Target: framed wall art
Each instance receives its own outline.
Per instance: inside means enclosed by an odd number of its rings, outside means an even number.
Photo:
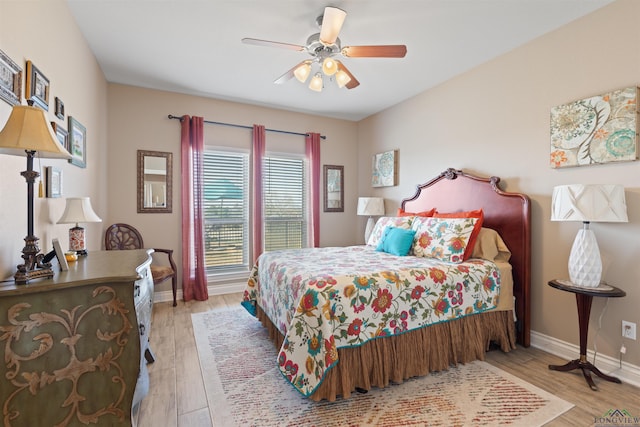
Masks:
[[[72,157],[69,161],[71,163],[82,168],[86,168],[86,128],[73,117],[69,115],[68,124],[68,151],[71,153]]]
[[[46,197],[51,198],[57,198],[62,196],[62,170],[58,169],[58,168],[50,166],[45,168],[46,193]]]
[[[34,104],[42,108],[48,112],[50,85],[49,81],[31,61],[27,61],[26,74],[26,80],[25,95],[27,99],[33,100]]]
[[[555,168],[590,165],[637,160],[638,118],[638,87],[629,87],[551,108],[550,123],[551,149],[550,156],[550,167]]]
[[[65,115],[64,104],[59,97],[55,97],[55,115],[60,119],[64,119]]]
[[[380,187],[393,186],[397,185],[397,149],[373,155],[372,178],[372,187]]]
[[[344,212],[344,166],[324,165],[323,169],[324,173],[324,212]]]
[[[11,105],[19,105],[21,101],[22,69],[2,51],[0,49],[0,97],[6,102]]]
[[[51,122],[52,127],[60,144],[68,151],[69,151],[69,143],[68,132],[67,130],[63,128],[55,122]]]

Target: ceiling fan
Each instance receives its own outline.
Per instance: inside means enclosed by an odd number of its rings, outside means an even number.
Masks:
[[[273,82],[281,85],[295,76],[303,84],[311,74],[313,69],[317,70],[309,83],[309,89],[320,92],[323,87],[323,74],[330,77],[335,76],[336,83],[341,88],[353,89],[360,84],[355,77],[336,56],[341,55],[348,58],[366,57],[373,58],[404,58],[407,50],[405,45],[392,45],[342,46],[338,36],[346,16],[346,11],[333,7],[326,7],[323,14],[317,18],[316,22],[320,28],[320,32],[310,35],[305,46],[251,38],[243,38],[242,43],[263,46],[268,46],[306,52],[312,57],[299,63]]]

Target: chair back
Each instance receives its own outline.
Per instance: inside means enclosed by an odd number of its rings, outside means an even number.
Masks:
[[[105,233],[105,250],[125,250],[140,249],[144,248],[143,240],[141,235],[136,228],[130,225],[122,223],[116,223],[108,227]]]

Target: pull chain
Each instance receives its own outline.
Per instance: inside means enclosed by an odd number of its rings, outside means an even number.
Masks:
[[[44,195],[44,189],[42,179],[42,174],[43,176],[44,172],[42,169],[41,162],[41,158],[38,151],[38,157],[39,169],[41,173],[39,178],[38,191],[38,197],[43,199]]]

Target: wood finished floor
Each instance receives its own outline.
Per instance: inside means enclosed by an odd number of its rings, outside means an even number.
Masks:
[[[185,427],[212,427],[191,322],[191,314],[219,307],[238,305],[241,298],[241,293],[222,296],[212,296],[205,302],[180,302],[175,308],[169,303],[159,303],[154,305],[151,338],[151,345],[156,357],[155,363],[148,365],[150,377],[150,392],[141,404],[138,416],[138,427],[176,426]],[[627,384],[613,384],[594,377],[600,391],[591,391],[578,370],[569,373],[550,371],[547,365],[566,363],[562,359],[537,349],[520,347],[512,352],[491,351],[487,354],[486,361],[496,366],[574,404],[574,408],[546,425],[551,426],[572,426],[581,427],[594,425],[594,417],[600,417],[610,409],[625,409],[635,416],[640,416],[640,389]]]

